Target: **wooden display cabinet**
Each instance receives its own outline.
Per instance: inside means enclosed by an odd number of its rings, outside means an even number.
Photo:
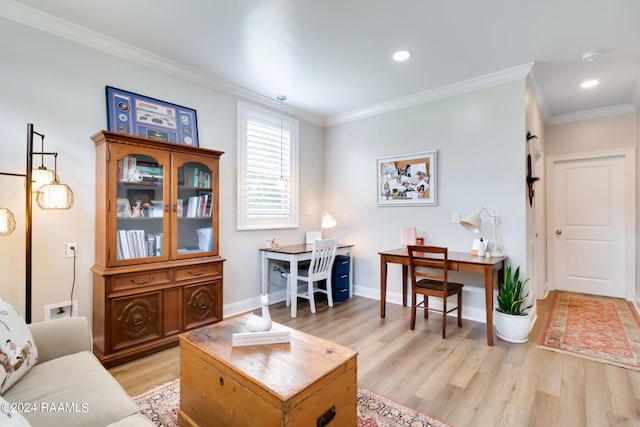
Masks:
[[[177,344],[181,332],[222,320],[223,280],[223,259],[219,254],[219,212],[218,171],[221,152],[207,149],[137,137],[120,133],[101,131],[92,136],[96,149],[96,221],[95,264],[92,268],[93,276],[93,350],[104,366],[112,366]]]

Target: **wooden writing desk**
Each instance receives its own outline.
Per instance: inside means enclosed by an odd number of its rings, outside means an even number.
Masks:
[[[504,263],[507,257],[483,257],[473,256],[466,252],[452,252],[448,252],[449,266],[449,271],[457,271],[481,274],[484,276],[486,311],[486,320],[487,342],[489,346],[493,346],[493,275],[494,271],[498,271],[498,282],[503,281],[504,269]],[[398,248],[380,252],[380,316],[384,319],[386,308],[387,272],[387,263],[402,264],[402,280],[403,306],[407,305],[409,258],[406,248]]]
[[[296,277],[300,261],[311,260],[313,244],[298,244],[294,245],[281,246],[276,248],[261,248],[261,284],[262,294],[268,294],[269,260],[278,260],[288,262],[290,267],[290,273],[289,277]],[[296,300],[297,296],[297,282],[289,286],[290,290],[291,306],[291,317],[297,317],[297,305]],[[338,244],[336,250],[336,255],[348,255],[351,259],[352,244]],[[350,261],[349,288],[349,295],[353,295],[353,263]]]

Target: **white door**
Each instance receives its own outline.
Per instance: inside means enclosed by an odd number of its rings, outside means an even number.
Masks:
[[[574,160],[556,160],[552,162],[553,174],[551,204],[552,222],[549,239],[554,241],[554,289],[625,298],[626,280],[627,257],[625,251],[625,158],[622,154],[604,157],[596,157]]]

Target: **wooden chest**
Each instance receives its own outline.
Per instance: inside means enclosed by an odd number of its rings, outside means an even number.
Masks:
[[[238,347],[232,347],[232,333],[246,332],[244,315],[182,334],[180,338],[181,375],[180,380],[181,391],[178,421],[181,426],[252,426],[308,427],[312,426],[349,427],[357,425],[357,353],[347,348],[281,325],[276,326],[290,330],[292,342],[284,344],[268,344]]]

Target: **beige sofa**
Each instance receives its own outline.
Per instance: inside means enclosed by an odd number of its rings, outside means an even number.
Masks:
[[[4,393],[3,398],[14,405],[28,422],[34,427],[42,426],[115,427],[142,426],[154,426],[149,420],[140,414],[136,405],[120,385],[91,352],[92,344],[90,329],[86,317],[74,317],[34,323],[29,326],[38,351],[38,363]]]

